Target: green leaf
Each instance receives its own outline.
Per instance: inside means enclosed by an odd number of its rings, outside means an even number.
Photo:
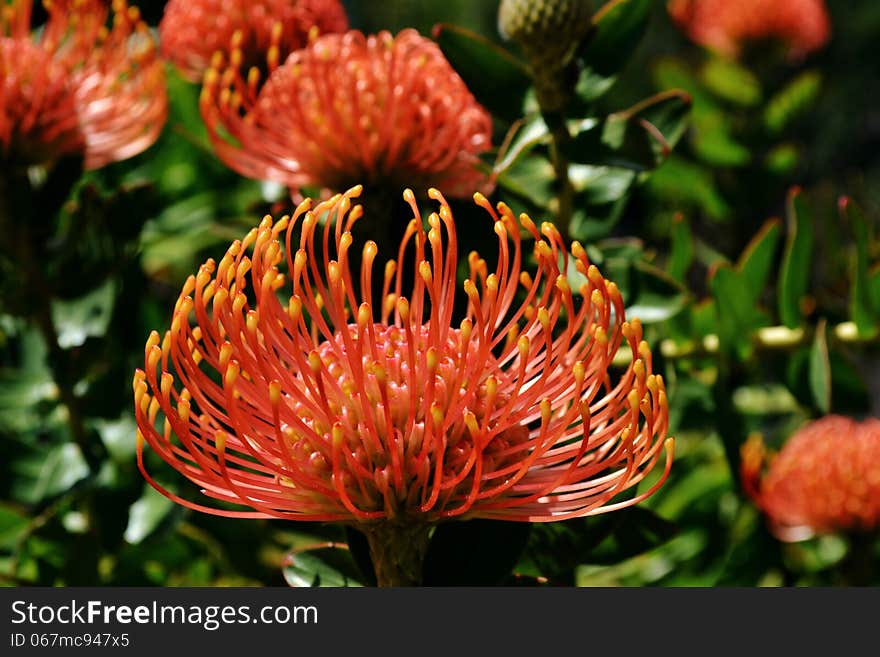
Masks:
[[[433,37],[452,66],[458,73],[479,102],[494,114],[510,121],[520,118],[526,93],[531,87],[531,77],[527,68],[521,61],[508,51],[480,35],[457,25],[442,23],[433,28]]]
[[[640,506],[634,506],[614,513],[620,514],[613,529],[605,539],[585,556],[583,563],[594,564],[617,564],[658,547],[676,536],[678,529],[675,524],[661,517],[651,510]]]
[[[130,506],[128,522],[124,534],[125,541],[133,545],[140,543],[157,529],[176,507],[174,502],[155,490],[152,486],[146,485],[143,493],[139,499]]]
[[[767,283],[768,278],[776,258],[777,247],[781,234],[780,222],[776,219],[768,220],[743,251],[737,264],[738,270],[742,273],[745,282],[752,295],[753,302],[756,304]]]
[[[832,374],[827,343],[826,322],[823,318],[818,323],[814,340],[810,353],[809,364],[809,379],[811,392],[817,408],[823,414],[830,414],[832,391]]]
[[[500,174],[507,170],[521,157],[531,152],[535,147],[549,142],[551,136],[547,125],[543,118],[540,114],[534,114],[522,120],[521,124],[517,125],[516,130],[508,145],[503,150],[503,155],[494,167],[495,172]]]
[[[594,181],[593,185],[588,185],[575,197],[575,211],[569,227],[570,236],[583,242],[588,243],[608,236],[619,222],[628,201],[628,194],[635,182],[635,174],[630,170],[584,166],[583,169],[591,169],[589,176],[593,175],[597,169],[604,169]],[[571,171],[582,165],[572,165]]]
[[[761,102],[762,94],[760,81],[753,73],[736,62],[727,58],[711,57],[702,69],[701,78],[706,87],[723,99],[744,107],[753,107]]]
[[[746,357],[750,348],[752,331],[764,322],[764,317],[757,311],[753,293],[745,283],[743,274],[726,265],[717,267],[710,280],[710,286],[715,302],[718,326],[717,331],[722,348],[728,351],[735,351],[741,357]]]
[[[593,17],[594,31],[582,50],[581,57],[587,63],[593,63],[594,68],[602,73],[620,69],[626,61],[625,58],[635,50],[647,28],[652,4],[650,0],[610,0],[597,10]]]
[[[22,511],[6,503],[0,503],[0,548],[6,549],[14,547],[19,538],[27,528],[30,522],[28,515]]]
[[[508,577],[519,560],[528,540],[531,525],[527,523],[477,519],[439,524],[435,529],[426,555],[423,576],[425,585],[466,586],[488,586],[500,584]]]
[[[876,309],[880,309],[880,266],[877,266],[869,273],[868,278],[869,289],[872,306]]]
[[[77,299],[69,300],[52,300],[52,314],[58,335],[59,346],[64,349],[82,346],[89,337],[101,337],[105,335],[111,320],[116,293],[116,285],[112,279],[108,279],[100,287]]]
[[[821,89],[822,80],[821,75],[818,71],[806,71],[798,76],[790,83],[770,99],[765,109],[764,116],[764,124],[771,133],[779,133],[792,121],[806,110],[817,98]]]
[[[789,192],[787,206],[787,235],[778,283],[778,296],[779,312],[782,323],[789,328],[793,329],[801,326],[803,320],[802,303],[807,294],[811,264],[813,241],[812,223],[809,212],[799,188],[794,188]]]
[[[633,274],[631,278],[630,298],[624,300],[629,303],[625,310],[626,316],[630,318],[637,317],[645,324],[656,323],[665,321],[675,316],[685,308],[688,297],[686,289],[662,270],[642,261],[636,261],[633,265]]]
[[[664,164],[654,171],[645,183],[650,193],[673,204],[677,207],[690,207],[699,209],[711,219],[718,221],[722,220],[730,214],[730,209],[717,187],[711,170],[705,167],[685,159],[674,153]]]
[[[651,5],[651,0],[611,0],[593,15],[593,31],[587,38],[578,55],[582,65],[582,72],[576,90],[577,97],[585,104],[591,103],[608,91],[616,80],[616,76],[640,42],[647,28]]]
[[[792,172],[798,164],[800,157],[800,151],[796,145],[791,143],[783,143],[776,146],[769,151],[765,157],[765,165],[768,170],[774,173],[781,175]]]
[[[522,559],[516,568],[518,573],[549,578],[551,583],[573,583],[575,567],[588,562],[592,553],[614,530],[620,520],[618,513],[599,516],[575,519],[550,523],[534,523]]]
[[[569,167],[569,176],[575,190],[579,195],[578,202],[593,206],[608,204],[619,200],[627,194],[636,180],[636,174],[631,170],[617,167],[582,165],[574,164]]]
[[[648,98],[629,108],[610,115],[602,126],[589,123],[567,144],[566,153],[573,163],[612,166],[641,172],[653,169],[664,162],[685,131],[690,110],[690,97],[684,92],[673,90]]]
[[[533,154],[521,156],[502,173],[498,177],[497,182],[500,187],[539,209],[546,209],[554,195],[554,188],[555,176],[553,167],[546,158]]]
[[[732,133],[728,116],[720,111],[709,110],[695,113],[693,122],[694,126],[693,147],[698,157],[710,165],[721,167],[743,167],[751,161],[751,153],[747,147],[739,142]]]
[[[129,462],[135,457],[136,449],[136,442],[135,437],[137,428],[135,423],[133,414],[126,414],[115,420],[108,420],[100,418],[94,419],[91,423],[96,430],[111,457],[120,463]]]
[[[70,442],[47,450],[35,451],[16,460],[14,464],[14,470],[17,476],[15,498],[24,502],[34,504],[54,497],[69,490],[89,474],[89,468],[78,446]]]
[[[294,587],[360,587],[358,568],[350,552],[345,544],[328,542],[291,552],[288,556],[282,572],[289,586]]]
[[[860,336],[872,336],[877,333],[880,316],[880,309],[874,307],[871,288],[872,283],[869,277],[869,255],[868,251],[869,239],[868,225],[861,209],[848,198],[844,197],[840,199],[839,206],[842,218],[850,223],[855,238],[856,254],[850,303],[850,312],[852,320],[856,325]]]
[[[668,270],[670,276],[675,280],[683,283],[687,272],[694,258],[694,248],[693,237],[688,222],[682,214],[677,214],[673,217],[671,229],[671,243]]]
[[[654,150],[658,160],[658,164],[666,160],[672,150],[686,133],[692,112],[693,100],[691,95],[682,89],[670,89],[644,100],[629,110],[641,121],[654,141]]]

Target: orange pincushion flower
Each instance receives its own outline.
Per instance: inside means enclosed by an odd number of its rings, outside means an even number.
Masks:
[[[802,56],[825,45],[830,37],[830,20],[823,0],[710,0],[670,0],[668,6],[669,13],[680,27],[696,42],[728,56],[736,56],[745,42],[766,39],[776,39],[785,43],[792,57]]]
[[[860,531],[880,528],[880,420],[870,419],[860,422],[844,417],[831,415],[809,423],[794,434],[770,463],[767,473],[761,476],[765,458],[765,449],[759,438],[750,439],[743,447],[742,473],[746,489],[770,521],[775,534],[782,540],[798,540],[817,534],[839,531]]]
[[[237,50],[230,55],[231,66],[224,71],[212,69],[206,76],[201,102],[202,113],[219,157],[229,166],[247,177],[274,180],[295,189],[307,184],[338,190],[345,189],[360,181],[416,184],[419,188],[442,187],[453,197],[487,189],[486,175],[477,168],[479,154],[490,148],[492,123],[489,114],[477,102],[436,45],[413,30],[404,30],[395,37],[386,32],[368,37],[357,31],[321,36],[304,49],[294,52],[280,68],[269,61],[270,75],[258,91],[260,72],[254,67],[244,80],[237,62],[242,58]]]
[[[159,27],[163,55],[175,64],[184,76],[192,81],[200,81],[215,52],[228,50],[234,36],[242,52],[243,64],[248,67],[264,63],[271,48],[276,48],[279,61],[283,61],[289,53],[305,46],[314,30],[319,34],[341,32],[348,30],[348,19],[339,0],[169,0]]]
[[[41,163],[57,157],[80,152],[84,154],[86,168],[92,169],[135,155],[150,146],[160,133],[166,117],[167,107],[163,71],[147,26],[140,18],[137,8],[128,6],[123,0],[114,0],[112,27],[107,28],[108,4],[102,0],[76,0],[45,2],[49,17],[38,39],[32,40],[30,32],[32,0],[15,0],[0,12],[0,151],[7,161],[25,165]]]
[[[414,214],[394,260],[385,264],[383,299],[370,298],[376,243],[366,242],[360,272],[350,272],[351,229],[363,209],[351,203],[362,191],[358,187],[313,207],[305,200],[291,217],[266,218],[217,263],[210,259],[185,284],[164,338],[154,331],[145,346],[145,368],[134,376],[138,464],[148,481],[166,496],[190,508],[220,515],[361,523],[393,522],[407,526],[429,525],[455,516],[541,522],[596,514],[635,504],[653,493],[667,477],[672,457],[672,439],[666,439],[668,408],[662,377],[652,373],[651,354],[638,320],[625,321],[622,298],[615,284],[604,279],[577,242],[567,251],[557,230],[547,222],[538,229],[525,214],[517,221],[504,203],[495,209],[478,193],[474,199],[494,221],[500,255],[494,272],[475,252],[469,256],[470,277],[462,286],[468,302],[465,319],[453,327],[457,263],[456,231],[451,211],[439,191],[428,192],[440,208],[429,216],[426,234],[411,190],[403,194]],[[250,507],[250,512],[194,503],[165,489],[145,470],[147,446],[199,487],[208,498]],[[666,447],[665,469],[648,491],[621,501],[614,498],[647,477]],[[624,342],[634,358],[614,382],[609,372],[612,359]],[[535,274],[525,272],[521,229],[534,238]],[[575,292],[563,272],[573,262],[584,280]],[[413,258],[414,279],[404,282],[402,261]]]

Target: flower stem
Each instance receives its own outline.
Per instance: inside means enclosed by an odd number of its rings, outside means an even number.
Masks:
[[[383,522],[370,526],[361,528],[367,539],[378,586],[387,587],[419,586],[422,581],[422,570],[429,542],[430,525],[414,524],[409,525]]]
[[[551,130],[552,141],[550,152],[557,188],[556,228],[562,233],[564,241],[568,242],[570,229],[574,210],[574,203],[575,191],[569,175],[569,161],[566,151],[571,140],[571,135],[565,123],[564,116],[559,112],[545,113],[545,120]]]

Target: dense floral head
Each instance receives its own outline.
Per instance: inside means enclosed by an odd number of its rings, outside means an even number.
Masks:
[[[355,522],[392,521],[430,524],[455,516],[547,522],[605,512],[640,502],[664,482],[671,463],[672,439],[666,439],[668,415],[663,379],[652,372],[652,359],[638,320],[625,321],[621,295],[615,284],[604,279],[577,242],[569,252],[551,223],[538,227],[524,214],[517,220],[503,203],[494,209],[479,193],[474,197],[493,222],[500,252],[493,272],[475,252],[468,257],[470,275],[463,285],[465,318],[454,324],[458,256],[455,227],[449,207],[436,189],[428,193],[440,206],[429,218],[427,235],[412,191],[404,194],[414,214],[394,260],[384,265],[382,298],[371,297],[375,243],[365,243],[360,271],[350,272],[351,229],[363,209],[351,203],[362,191],[358,187],[313,207],[304,201],[291,217],[266,218],[217,263],[210,259],[185,284],[164,337],[153,331],[145,347],[145,369],[134,376],[139,465],[146,479],[162,493],[190,508],[228,516]],[[244,505],[253,511],[236,511],[193,503],[161,487],[146,470],[146,446],[216,500]],[[639,494],[623,494],[647,477],[666,447],[665,470],[650,487]],[[621,348],[632,357],[621,373],[612,374],[612,360]],[[565,274],[570,264],[582,279],[575,291]],[[521,229],[536,241],[531,254],[522,249]],[[529,254],[538,262],[533,274],[522,267]],[[403,274],[412,261],[413,278]]]
[[[870,419],[861,422],[839,416],[826,416],[803,427],[788,440],[781,451],[770,462],[767,471],[763,473],[767,453],[760,438],[752,438],[744,445],[742,462],[743,480],[748,492],[767,516],[776,535],[782,540],[799,540],[817,534],[839,531],[869,531],[880,527],[880,420]]]
[[[269,51],[275,49],[274,57],[283,62],[288,54],[305,46],[310,35],[341,32],[348,29],[347,16],[339,0],[169,0],[159,27],[163,55],[175,64],[184,76],[192,81],[200,81],[216,51],[227,52],[232,45],[242,52],[242,65],[247,68],[264,65]]]
[[[791,56],[799,57],[824,46],[830,37],[830,21],[824,0],[697,0],[669,0],[668,7],[670,14],[683,31],[694,41],[727,56],[736,56],[746,42],[762,40],[778,40],[785,44]]]
[[[245,80],[240,73],[240,51],[232,51],[228,64],[220,63],[206,75],[201,102],[202,113],[219,156],[229,166],[249,178],[274,180],[295,189],[308,184],[341,191],[362,180],[369,183],[416,184],[421,188],[442,187],[452,196],[462,196],[487,187],[486,175],[477,168],[479,154],[490,148],[492,123],[489,115],[477,102],[436,45],[413,30],[404,30],[395,37],[386,32],[368,37],[357,31],[322,36],[292,54],[281,67],[269,60],[269,78],[259,88],[260,70],[252,67]]]
[[[31,37],[32,0],[15,0],[0,10],[0,156],[5,161],[23,165],[40,164],[61,156],[82,153],[86,167],[92,169],[135,155],[150,146],[160,133],[166,117],[167,105],[162,66],[158,59],[152,38],[137,9],[120,0],[112,2],[112,18],[108,29],[109,3],[99,0],[45,1],[48,19],[37,37]]]

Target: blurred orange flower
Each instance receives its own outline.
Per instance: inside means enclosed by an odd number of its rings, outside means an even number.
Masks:
[[[792,57],[799,57],[823,47],[830,38],[830,21],[824,0],[669,0],[668,7],[669,13],[682,30],[694,41],[727,56],[737,56],[745,42],[769,39],[783,41]]]
[[[348,18],[339,0],[170,0],[166,6],[159,28],[163,56],[172,61],[186,78],[192,81],[200,81],[216,51],[228,52],[233,41],[242,54],[242,65],[247,68],[264,65],[267,55],[272,48],[278,49],[276,56],[282,63],[288,54],[305,46],[311,34],[342,32],[348,28]]]
[[[112,27],[108,28],[109,3],[99,0],[47,1],[48,20],[37,37],[31,35],[32,0],[15,0],[0,10],[0,149],[5,160],[24,165],[42,163],[68,154],[83,153],[86,168],[93,169],[136,155],[150,146],[158,138],[167,115],[167,102],[162,64],[157,58],[155,44],[137,9],[120,0],[112,2]]]
[[[498,263],[493,272],[476,253],[470,253],[464,319],[453,327],[458,257],[455,224],[448,204],[436,189],[428,194],[440,206],[429,217],[427,235],[412,191],[403,194],[414,214],[394,259],[385,264],[382,299],[371,298],[375,242],[365,243],[360,271],[350,271],[351,227],[363,214],[358,187],[313,207],[308,199],[276,223],[268,216],[217,263],[210,259],[185,283],[165,337],[153,331],[145,347],[145,367],[134,376],[138,464],[144,476],[158,491],[186,507],[224,516],[348,522],[364,528],[394,522],[396,527],[426,526],[455,516],[541,522],[598,514],[633,505],[651,495],[666,479],[672,460],[672,439],[667,439],[668,411],[663,379],[652,371],[652,357],[638,320],[625,321],[621,295],[615,284],[603,277],[576,241],[568,251],[553,224],[536,225],[524,214],[518,220],[504,203],[493,208],[480,193],[474,199],[486,212],[498,239]],[[147,470],[147,447],[218,502],[245,506],[248,510],[195,503],[161,486]],[[640,494],[618,497],[647,478],[666,448],[665,467]],[[633,356],[621,372],[612,374],[611,361],[621,348]],[[404,281],[402,261],[413,258],[415,278]],[[531,255],[522,249],[521,230],[536,240]],[[564,273],[570,268],[581,277],[576,291]],[[522,267],[529,254],[538,262],[533,274]]]
[[[743,446],[742,475],[747,491],[767,516],[774,532],[781,540],[799,540],[813,535],[837,531],[869,531],[880,527],[880,420],[870,419],[860,422],[844,417],[831,415],[809,423],[796,432],[786,443],[778,455],[770,461],[766,474],[762,472],[768,456],[760,438],[752,438]]]
[[[252,67],[244,80],[239,64],[243,56],[240,50],[232,51],[227,68],[220,64],[206,75],[201,101],[201,111],[218,154],[226,164],[246,177],[279,182],[295,190],[304,185],[314,185],[339,191],[360,182],[442,187],[452,196],[464,196],[490,187],[487,175],[478,168],[479,154],[491,148],[492,117],[480,106],[434,42],[409,29],[394,36],[386,32],[370,37],[356,31],[319,37],[302,50],[292,53],[284,64],[269,60],[269,77],[259,90],[260,70]]]

